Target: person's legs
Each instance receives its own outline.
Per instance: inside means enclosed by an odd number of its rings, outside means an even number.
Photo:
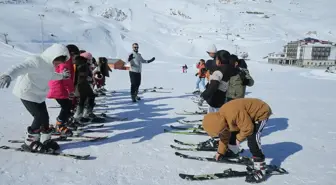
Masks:
[[[59,105],[60,103],[61,108],[60,112],[57,118],[57,121],[62,123],[66,123],[68,120],[71,113],[72,101],[68,99],[56,99],[56,101],[57,101]]]
[[[137,90],[136,85],[137,87],[136,78],[136,73],[131,71],[129,73],[131,85],[131,97],[133,102],[137,102],[136,101],[135,97],[136,99],[135,93],[136,95],[136,88]]]
[[[31,151],[40,152],[44,152],[50,150],[58,150],[59,146],[56,142],[51,140],[51,136],[52,130],[49,126],[49,117],[46,104],[45,102],[39,103],[32,102],[25,100],[20,99],[25,107],[30,113],[34,118],[32,125],[27,128],[26,138],[25,139],[25,143],[22,147]]]
[[[247,141],[248,139],[248,146],[253,156],[253,169],[252,174],[247,176],[246,179],[247,182],[260,182],[264,180],[265,180],[266,167],[265,158],[261,148],[261,141],[260,139],[262,130],[267,122],[267,120],[263,120],[255,124],[254,131],[252,135],[248,136]]]
[[[136,87],[135,94],[136,100],[140,100],[140,98],[138,96],[139,88],[141,84],[141,73],[137,73],[136,76]]]
[[[205,78],[200,78],[200,82],[203,88],[204,90],[205,88]]]
[[[199,83],[201,82],[201,78],[197,78],[196,83],[196,91],[199,91]]]
[[[25,107],[34,118],[32,123],[30,127],[33,130],[39,130],[48,129],[49,127],[49,117],[47,109],[45,102],[39,103],[32,102],[20,99]]]

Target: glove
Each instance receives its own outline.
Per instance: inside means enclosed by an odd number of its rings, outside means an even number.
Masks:
[[[134,59],[133,54],[132,53],[130,56],[129,54],[128,61],[130,61]]]
[[[249,79],[244,79],[242,84],[243,86],[247,86],[250,82]]]
[[[217,160],[215,161],[221,161],[221,160],[223,157],[223,155],[217,152],[214,158]]]
[[[69,94],[69,99],[72,100],[75,98],[75,94],[76,93],[72,92],[70,93]]]
[[[62,73],[63,78],[61,79],[69,79],[70,77],[70,72],[66,69],[64,69]]]
[[[6,88],[8,88],[11,82],[11,77],[8,75],[1,75],[0,78],[0,88],[4,88],[6,85]]]
[[[148,59],[148,63],[150,63],[154,61],[155,59],[155,57],[151,58],[149,61]]]
[[[196,73],[195,76],[198,76],[198,73]]]

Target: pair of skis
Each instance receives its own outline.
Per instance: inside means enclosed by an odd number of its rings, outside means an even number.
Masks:
[[[175,155],[182,158],[194,160],[213,162],[220,163],[232,164],[243,165],[247,166],[247,170],[245,171],[237,171],[230,169],[232,168],[227,169],[220,173],[206,174],[202,174],[198,175],[192,174],[179,173],[180,178],[192,181],[210,180],[226,178],[240,177],[244,177],[250,174],[253,169],[252,168],[253,163],[251,158],[241,156],[233,158],[223,158],[219,161],[212,157],[207,157],[195,156],[184,154],[179,152],[175,152]],[[194,148],[190,148],[189,151],[212,151],[217,150],[217,147],[210,147],[206,148],[209,150],[203,149],[203,150],[199,147],[204,145],[204,143],[209,142],[209,140],[198,144],[189,143],[181,142],[183,141],[174,140],[175,143],[196,147]],[[288,173],[285,169],[278,167],[274,165],[267,165],[266,168],[266,175],[277,175],[288,174]],[[180,148],[174,148],[180,150],[182,149]],[[183,149],[181,150],[185,150],[187,149]]]
[[[21,147],[17,147],[9,146],[3,145],[5,146],[0,146],[0,149],[7,150],[11,150],[15,151],[31,153],[35,154],[48,155],[55,156],[59,156],[71,158],[78,160],[86,160],[90,159],[90,155],[69,154],[68,153],[58,152],[56,151],[44,153],[34,152],[27,150]],[[59,137],[53,138],[53,140],[58,141],[86,141],[93,142],[103,140],[109,138],[106,136],[99,137],[91,136],[76,136],[72,137]],[[24,140],[8,140],[9,143],[24,143]]]

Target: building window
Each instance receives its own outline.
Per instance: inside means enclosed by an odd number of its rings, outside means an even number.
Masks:
[[[313,47],[312,50],[312,60],[328,60],[328,58],[330,55],[330,49],[331,51],[330,47]]]

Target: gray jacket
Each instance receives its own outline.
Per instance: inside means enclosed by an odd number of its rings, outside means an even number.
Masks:
[[[129,71],[140,73],[142,72],[142,63],[148,63],[148,61],[143,59],[140,53],[132,52],[134,58],[130,61],[130,67]]]

